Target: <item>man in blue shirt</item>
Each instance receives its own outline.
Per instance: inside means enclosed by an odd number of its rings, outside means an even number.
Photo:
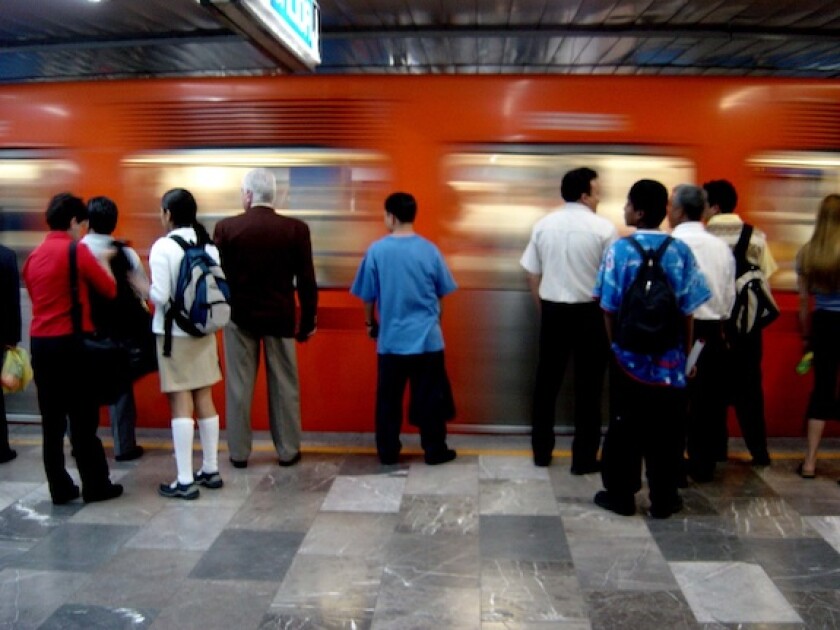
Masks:
[[[623,515],[635,514],[634,494],[641,488],[641,464],[644,457],[650,492],[650,515],[657,518],[666,518],[683,507],[677,488],[681,468],[686,407],[686,357],[692,334],[692,312],[712,296],[690,248],[682,241],[672,240],[664,251],[660,262],[676,299],[677,307],[683,318],[681,338],[663,352],[646,354],[627,350],[616,342],[617,313],[642,263],[642,256],[628,239],[633,238],[646,250],[657,250],[667,236],[658,229],[667,212],[668,192],[661,183],[651,180],[640,180],[631,187],[625,209],[625,224],[638,228],[634,236],[617,241],[607,250],[598,275],[594,292],[603,309],[614,358],[611,368],[611,406],[610,421],[602,456],[602,477],[605,489],[594,496],[596,505]]]
[[[416,200],[408,193],[397,192],[387,198],[385,204],[385,224],[390,234],[370,246],[359,268],[350,292],[364,301],[368,336],[377,340],[378,368],[376,411],[376,433],[377,451],[382,464],[391,465],[397,462],[401,448],[399,437],[402,420],[402,403],[406,384],[410,382],[409,422],[419,428],[426,463],[432,465],[453,461],[457,453],[446,445],[446,421],[454,417],[454,405],[444,363],[444,342],[440,324],[441,298],[457,288],[440,252],[434,244],[414,232],[413,225],[417,209]],[[375,317],[378,308],[381,326]]]

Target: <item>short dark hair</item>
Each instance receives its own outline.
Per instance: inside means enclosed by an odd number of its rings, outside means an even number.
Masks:
[[[103,196],[99,196],[90,199],[87,204],[89,223],[89,229],[98,234],[111,235],[116,227],[118,216],[118,210],[114,201],[107,197]]]
[[[665,218],[668,200],[668,191],[662,183],[654,180],[642,179],[633,184],[628,194],[628,198],[634,209],[643,212],[642,227],[657,228]]]
[[[720,209],[721,213],[727,214],[733,212],[737,205],[738,197],[736,190],[733,184],[724,178],[719,180],[714,180],[704,183],[703,187],[707,194],[709,206],[713,206],[717,205]]]
[[[584,194],[591,194],[591,182],[598,177],[597,172],[587,167],[582,167],[570,171],[565,174],[562,180],[560,189],[562,198],[567,202],[574,202],[579,201]]]
[[[385,202],[385,210],[396,218],[401,223],[413,223],[415,219],[417,211],[417,204],[415,199],[411,194],[403,192],[397,192],[390,195]]]
[[[45,213],[47,223],[51,230],[58,231],[65,231],[70,228],[72,219],[76,219],[77,223],[80,223],[88,218],[88,213],[87,208],[82,199],[68,192],[64,192],[56,195],[50,200]]]

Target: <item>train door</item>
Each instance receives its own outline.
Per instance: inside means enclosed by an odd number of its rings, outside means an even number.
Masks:
[[[628,190],[640,178],[658,179],[669,188],[695,179],[693,162],[655,147],[507,145],[467,147],[445,157],[444,176],[450,200],[456,206],[451,223],[444,227],[441,245],[461,289],[447,299],[444,317],[448,363],[457,392],[458,418],[462,431],[519,432],[529,431],[532,388],[537,356],[538,323],[536,309],[527,288],[525,272],[518,264],[536,220],[562,205],[559,189],[562,176],[570,170],[584,165],[597,171],[602,192],[598,213],[612,220],[623,235],[628,233],[622,218]],[[573,367],[569,368],[558,403],[558,430],[569,431],[573,425],[571,413]]]

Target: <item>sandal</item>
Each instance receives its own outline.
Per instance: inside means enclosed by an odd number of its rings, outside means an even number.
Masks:
[[[797,474],[804,479],[814,479],[816,476],[815,470],[809,472],[804,469],[804,463],[800,463],[796,470]]]

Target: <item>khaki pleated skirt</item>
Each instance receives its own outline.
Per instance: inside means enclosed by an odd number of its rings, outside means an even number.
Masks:
[[[164,335],[157,335],[157,352],[161,392],[168,393],[195,390],[210,386],[222,380],[215,333],[202,337],[189,337],[173,336],[171,357],[163,357]]]

